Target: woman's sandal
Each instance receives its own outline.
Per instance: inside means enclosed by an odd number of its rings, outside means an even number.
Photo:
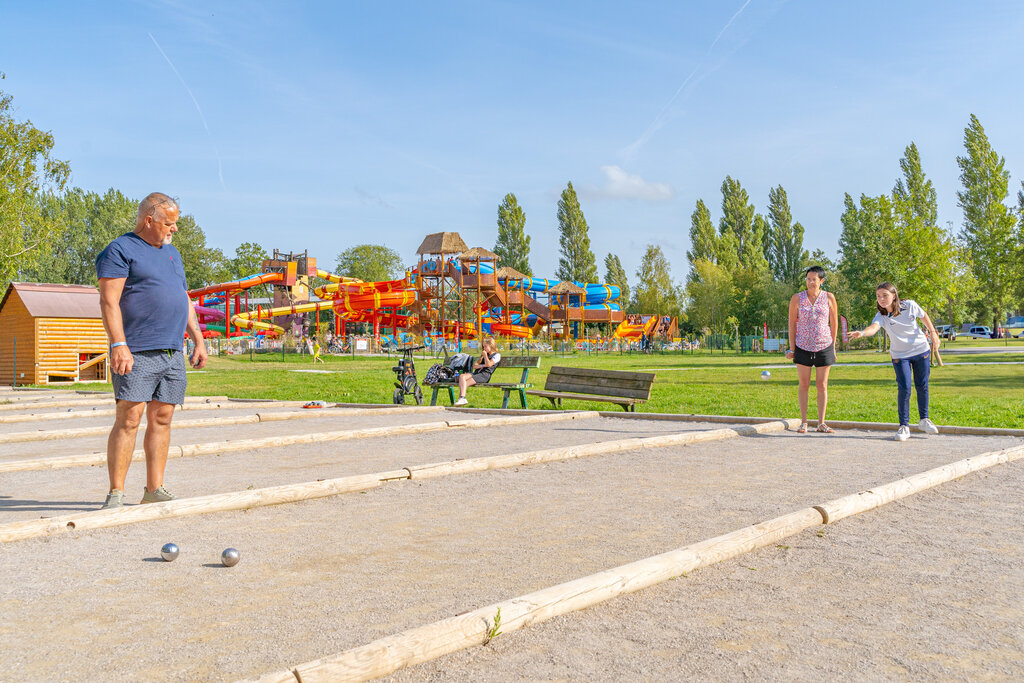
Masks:
[[[834,429],[824,423],[819,423],[816,429],[817,432],[830,434],[834,433]]]
[[[808,426],[806,422],[803,423],[801,423],[797,430],[796,429],[797,433],[803,434],[807,433],[808,430]]]

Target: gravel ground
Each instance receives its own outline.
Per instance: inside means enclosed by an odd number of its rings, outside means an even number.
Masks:
[[[781,543],[699,571],[688,576],[496,638],[488,646],[471,648],[388,676],[388,681],[588,681],[709,680],[726,681],[915,680],[1021,680],[1024,676],[1024,537],[1020,521],[1024,516],[1024,464],[1020,461],[975,474],[824,528],[808,530]]]
[[[115,673],[116,679],[232,680],[294,665],[451,615],[662,552],[957,459],[1021,443],[1016,438],[943,436],[896,443],[875,433],[849,431],[829,437],[789,433],[613,455],[422,481],[395,481],[366,492],[247,511],[171,519],[0,545],[0,677],[9,680],[90,680]],[[934,512],[916,499],[828,527],[823,537],[803,533],[788,545],[749,555],[623,600],[650,600],[661,616],[610,615],[599,610],[622,609],[620,600],[537,628],[587,628],[597,635],[568,639],[556,633],[516,648],[531,631],[501,637],[490,645],[402,675],[454,677],[464,663],[478,678],[585,679],[716,677],[808,678],[821,672],[860,673],[858,652],[881,663],[893,647],[909,674],[933,678],[964,657],[988,667],[988,651],[971,649],[979,641],[1000,653],[1003,669],[1019,678],[1021,641],[1021,467],[1003,465],[934,493]],[[454,431],[451,449],[469,451],[484,434]],[[239,547],[243,562],[229,570],[216,563],[221,548]],[[171,565],[156,558],[161,543],[178,542],[183,555]],[[958,598],[960,575],[977,572],[977,594]],[[879,666],[863,669],[865,679],[907,674]],[[916,530],[902,520],[912,510],[921,510],[924,526]],[[687,590],[665,609],[667,591]],[[537,662],[526,670],[516,656]],[[871,522],[885,513],[888,523]]]
[[[399,469],[403,467],[457,459],[687,431],[722,428],[720,424],[596,418],[569,421],[493,427],[453,437],[452,429],[438,432],[301,445],[169,459],[165,480],[166,486],[178,496],[195,496]],[[0,523],[98,509],[108,489],[106,464],[85,467],[0,473],[0,486],[9,498],[0,495]],[[136,462],[131,466],[126,487],[132,504],[141,497],[145,479],[145,464]],[[431,421],[459,418],[454,412],[431,416]],[[477,413],[472,418],[488,417]]]

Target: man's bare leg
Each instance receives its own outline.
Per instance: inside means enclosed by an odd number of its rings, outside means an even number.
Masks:
[[[167,459],[170,436],[171,424],[174,412],[175,405],[152,400],[147,405],[147,426],[144,438],[144,446],[147,468],[147,490],[151,492],[162,486]]]
[[[135,447],[137,431],[144,411],[145,403],[117,400],[116,405],[115,423],[108,438],[107,455],[108,473],[111,491],[124,491],[125,481]]]

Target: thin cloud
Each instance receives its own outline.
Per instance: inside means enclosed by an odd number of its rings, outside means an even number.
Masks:
[[[668,184],[648,181],[636,174],[630,174],[617,165],[605,165],[600,168],[605,177],[606,181],[603,188],[589,193],[597,198],[614,199],[627,199],[654,202],[668,201],[674,197],[674,189]]]
[[[717,44],[728,29],[753,0],[746,0],[742,6],[737,10],[719,32],[705,53],[694,68],[663,107],[639,138],[625,148],[625,155],[631,156],[649,141],[653,134],[659,130],[667,121],[670,108],[702,69]]]
[[[357,186],[353,186],[353,191],[363,205],[377,206],[388,209],[393,208],[383,197],[368,192]]]
[[[168,64],[191,98],[213,147],[217,161],[218,169],[218,175],[222,189],[227,190],[223,175],[222,164],[220,154],[201,108],[195,96],[173,63],[164,51],[152,33],[147,33],[157,49]]]

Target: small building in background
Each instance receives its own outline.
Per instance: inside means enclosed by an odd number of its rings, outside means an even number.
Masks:
[[[93,286],[16,282],[10,284],[0,302],[0,384],[13,385],[46,384],[56,382],[95,381],[109,381],[108,341],[101,319],[99,291]]]

